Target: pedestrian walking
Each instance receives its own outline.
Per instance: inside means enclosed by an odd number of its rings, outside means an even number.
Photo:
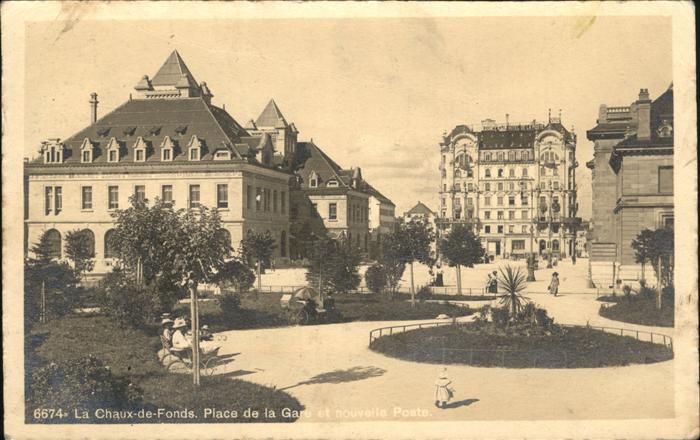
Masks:
[[[559,280],[558,276],[558,272],[554,272],[551,279],[550,284],[548,288],[550,294],[554,295],[556,297],[558,294]]]
[[[447,373],[447,369],[443,368],[437,379],[435,383],[435,405],[439,408],[445,409],[447,402],[449,402],[454,395],[454,389],[450,387],[451,383]]]

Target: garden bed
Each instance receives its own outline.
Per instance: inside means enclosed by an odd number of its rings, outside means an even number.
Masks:
[[[430,302],[416,302],[415,307],[401,298],[391,299],[386,295],[364,294],[334,294],[336,309],[339,313],[339,318],[333,322],[413,320],[433,319],[442,313],[451,317],[471,315],[472,311],[467,307],[450,304],[442,304]],[[228,318],[221,310],[217,301],[209,301],[200,303],[200,317],[202,324],[207,324],[214,332],[218,332],[235,329],[254,329],[289,326],[289,322],[280,303],[282,293],[249,293],[241,295],[240,310]],[[189,316],[189,304],[177,304],[174,314],[184,314]]]
[[[157,360],[156,353],[161,345],[157,334],[158,328],[138,329],[119,328],[109,318],[102,316],[81,317],[69,316],[36,327],[27,337],[26,364],[26,394],[30,400],[32,395],[31,372],[45,365],[79,359],[91,355],[105,363],[116,378],[125,378],[143,393],[142,401],[133,410],[145,409],[175,411],[181,412],[149,419],[136,418],[112,419],[98,419],[93,412],[87,419],[74,419],[72,408],[65,408],[71,417],[39,420],[33,417],[36,406],[29,403],[26,407],[26,423],[173,423],[294,422],[296,417],[282,417],[282,407],[298,411],[304,408],[297,400],[286,393],[255,384],[223,376],[202,377],[200,389],[194,390],[191,375],[167,373]],[[238,411],[238,418],[203,418],[203,409],[215,407]],[[254,418],[244,416],[246,409],[262,413],[265,408],[274,409],[277,416],[266,418]],[[198,418],[192,418],[183,413],[185,409],[194,411]],[[104,407],[119,407],[119,402],[104,402]]]
[[[655,299],[640,298],[630,300],[623,297],[617,300],[613,305],[602,305],[599,311],[599,315],[608,319],[623,322],[643,325],[663,327],[674,327],[674,303],[668,300],[663,301],[661,310],[657,309]]]
[[[672,350],[664,346],[586,328],[563,328],[559,331],[548,334],[525,336],[485,330],[472,323],[415,330],[381,337],[372,342],[371,349],[389,356],[416,362],[443,364],[463,364],[481,367],[528,368],[591,368],[660,362],[674,358]]]

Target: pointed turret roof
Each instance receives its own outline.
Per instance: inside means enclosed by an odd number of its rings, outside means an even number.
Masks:
[[[258,127],[278,127],[281,121],[282,125],[286,127],[287,123],[285,119],[277,105],[272,98],[259,116],[255,122]]]
[[[181,86],[197,87],[197,83],[192,74],[187,67],[177,50],[174,50],[165,62],[160,68],[156,74],[151,80],[151,84],[154,86]]]

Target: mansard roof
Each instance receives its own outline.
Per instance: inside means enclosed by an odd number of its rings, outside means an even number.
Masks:
[[[480,149],[509,149],[532,148],[534,143],[537,132],[534,130],[508,130],[504,131],[494,130],[483,130],[478,135]]]
[[[89,138],[94,147],[94,163],[107,163],[104,151],[112,137],[126,150],[120,161],[121,163],[133,159],[133,149],[138,138],[142,137],[152,148],[159,148],[166,136],[171,139],[177,154],[173,161],[187,161],[186,148],[194,135],[203,142],[202,161],[211,160],[213,151],[223,145],[231,147],[235,157],[245,156],[245,151],[239,151],[235,146],[243,138],[251,136],[224,110],[209,104],[202,97],[173,99],[134,99],[126,102],[94,123],[62,142],[64,146],[75,154],[66,154],[64,164],[80,163],[79,150],[85,138]],[[156,152],[150,152],[146,162],[158,162],[162,156]]]
[[[256,127],[277,127],[281,126],[285,127],[288,125],[286,121],[279,108],[273,99],[271,99],[265,108],[258,117],[255,122]]]

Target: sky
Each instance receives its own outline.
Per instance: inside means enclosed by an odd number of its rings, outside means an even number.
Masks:
[[[630,105],[637,97],[640,88],[648,88],[653,99],[667,89],[672,80],[671,21],[667,17],[472,17],[458,18],[266,19],[34,22],[26,27],[25,156],[35,157],[42,139],[68,137],[90,123],[89,93],[99,93],[98,117],[126,101],[142,75],[153,76],[174,48],[178,50],[198,82],[205,81],[214,95],[213,104],[223,106],[241,125],[258,116],[270,98],[274,98],[287,120],[298,126],[300,140],[312,139],[343,167],[361,167],[363,177],[395,203],[398,216],[420,201],[436,210],[439,185],[439,143],[444,132],[461,123],[476,123],[488,118],[504,121],[507,113],[511,122],[546,120],[549,109],[578,134],[577,149],[580,217],[591,217],[590,171],[584,164],[593,157],[593,144],[585,138],[585,131],[595,126],[599,105]]]

